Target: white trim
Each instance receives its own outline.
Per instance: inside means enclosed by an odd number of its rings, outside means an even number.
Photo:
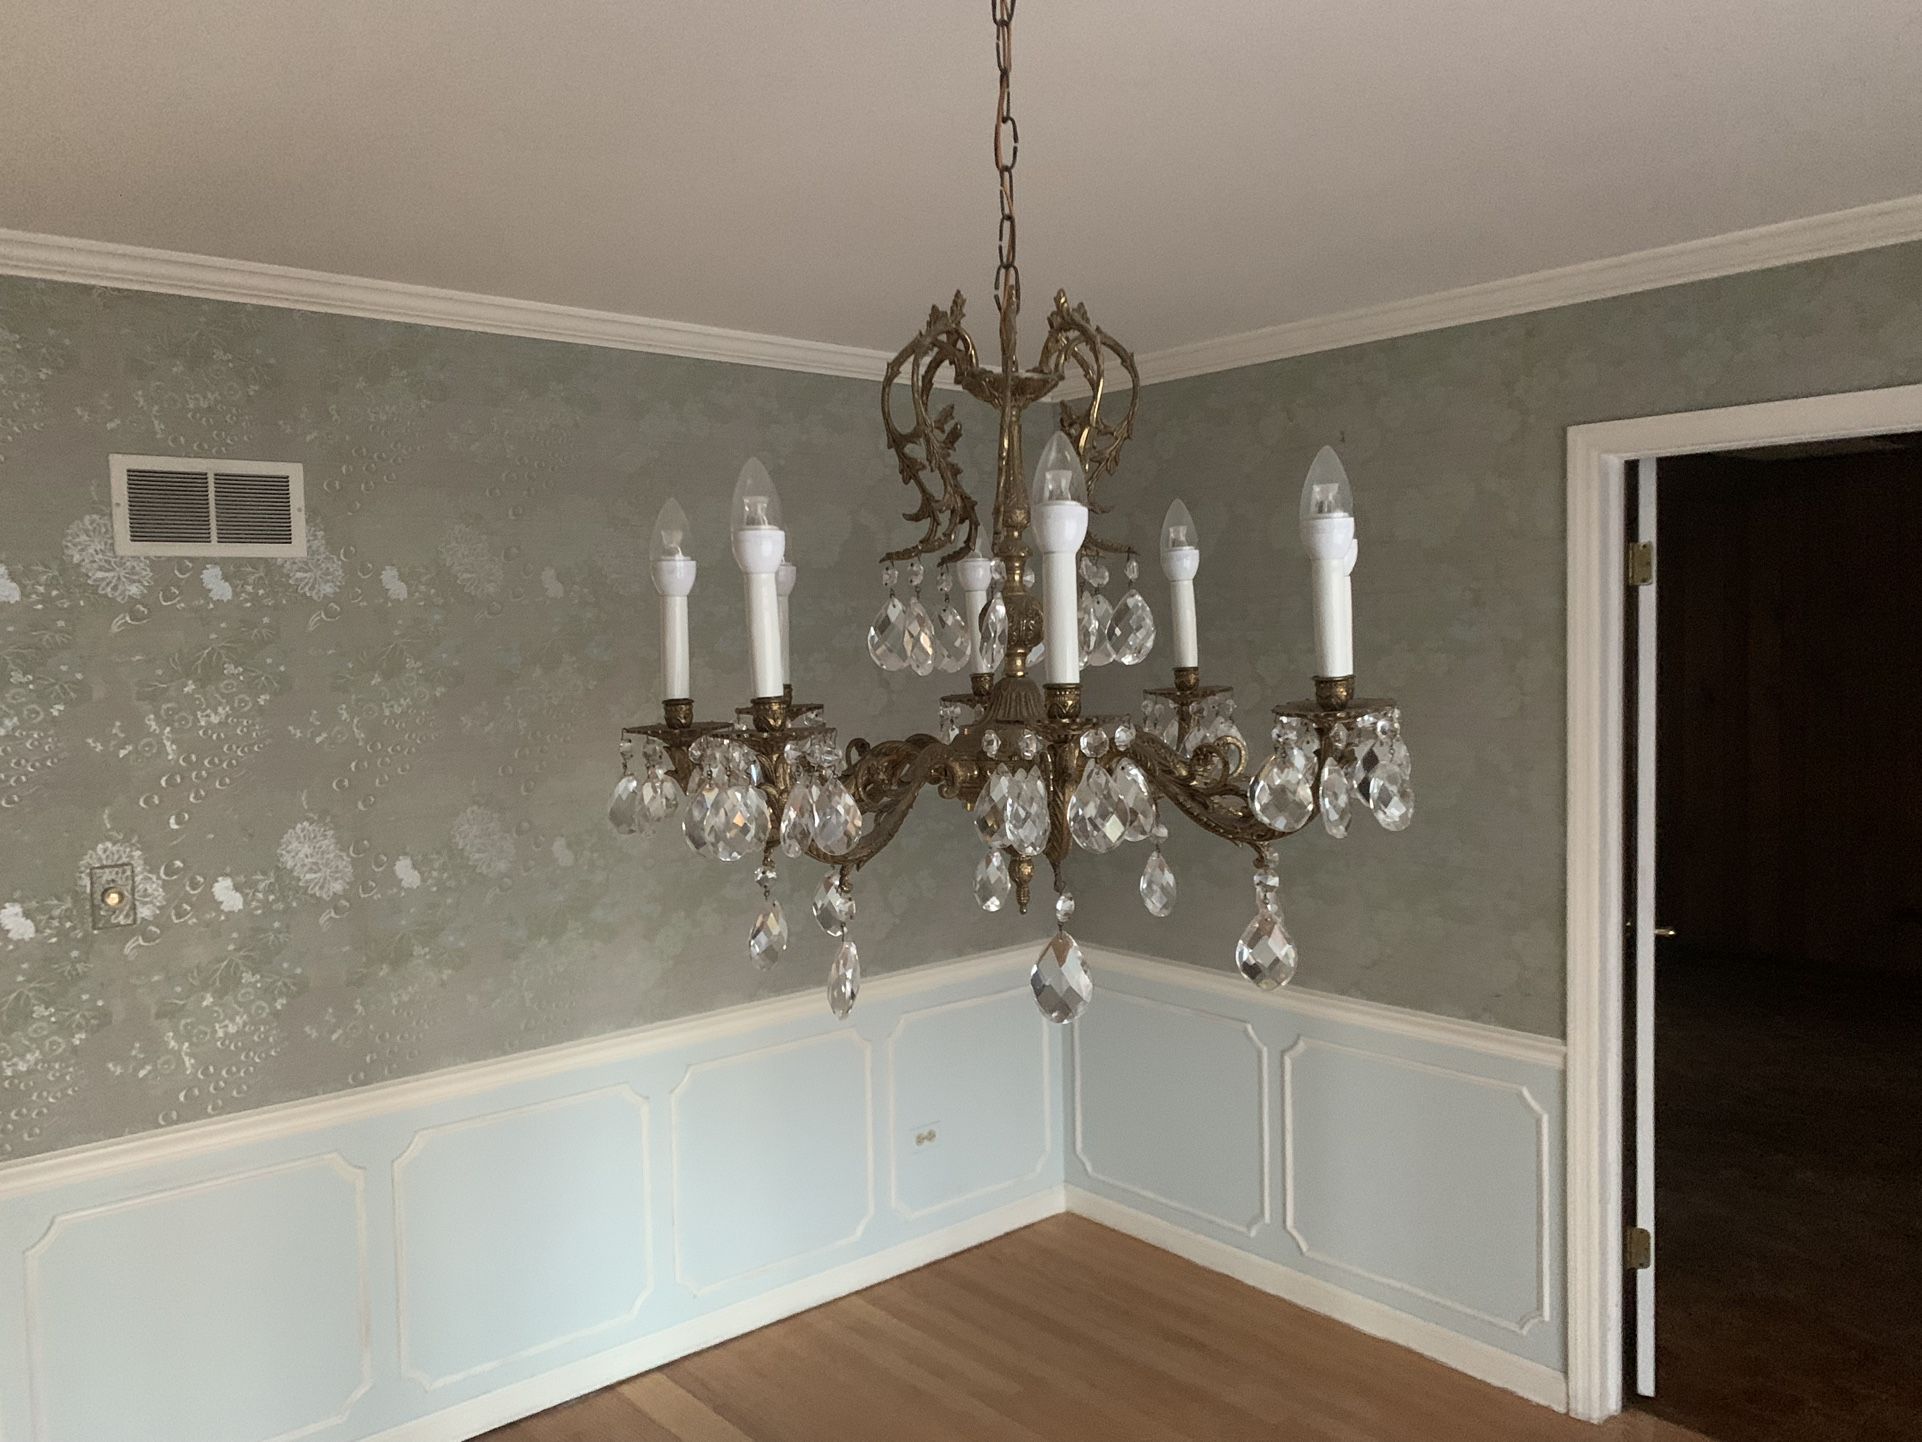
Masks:
[[[1135,979],[1211,993],[1231,1002],[1239,1012],[1255,1006],[1439,1045],[1467,1049],[1490,1057],[1559,1069],[1564,1065],[1565,1049],[1561,1040],[1488,1024],[1451,1018],[1388,1004],[1292,986],[1262,991],[1223,969],[1210,969],[1101,946],[1091,948],[1101,969]]]
[[[1550,1116],[1527,1085],[1488,1077],[1454,1067],[1440,1066],[1374,1050],[1302,1035],[1283,1053],[1281,1090],[1283,1101],[1283,1227],[1304,1257],[1523,1338],[1535,1326],[1551,1321]],[[1520,1318],[1504,1318],[1316,1249],[1297,1225],[1295,1176],[1294,1073],[1297,1057],[1312,1047],[1344,1053],[1384,1065],[1437,1076],[1496,1091],[1513,1093],[1532,1119],[1536,1156],[1536,1289],[1533,1309]]]
[[[870,380],[879,380],[891,355],[884,351],[519,299],[150,248],[0,228],[0,274],[323,312]],[[1138,356],[1142,384],[1200,375],[1389,338],[1922,239],[1922,196],[1912,196],[1156,350]],[[1064,385],[1059,395],[1070,399],[1079,387]]]
[[[595,1067],[629,1062],[681,1047],[724,1041],[765,1028],[818,1017],[822,1004],[818,991],[811,989],[697,1015],[440,1070],[416,1077],[264,1107],[235,1116],[210,1118],[174,1128],[104,1141],[0,1166],[0,1200],[263,1142],[279,1141],[312,1131],[385,1116],[400,1110],[478,1098],[511,1086]],[[913,996],[998,975],[1024,984],[1033,949],[1025,942],[1015,946],[884,974],[863,982],[866,999]]]
[[[877,350],[592,309],[144,247],[0,229],[0,272],[26,277],[353,316],[878,381],[891,355]]]
[[[1913,196],[1504,279],[1149,352],[1138,358],[1143,384],[1194,376],[1402,336],[1922,239],[1922,196]]]
[[[1600,1421],[1622,1406],[1621,1167],[1624,1116],[1622,1090],[1623,772],[1624,467],[1632,459],[1922,429],[1922,384],[1570,427],[1567,444],[1567,1118],[1567,1262],[1569,1402],[1574,1415]]]
[[[663,1365],[671,1361],[886,1280],[1062,1212],[1067,1207],[1063,1187],[1051,1186],[1003,1207],[715,1311],[663,1331],[381,1432],[365,1442],[463,1442],[487,1431]]]
[[[1256,1214],[1244,1223],[1214,1214],[1102,1172],[1087,1155],[1085,1140],[1081,1047],[1077,1041],[1072,1047],[1072,1099],[1073,1152],[1090,1178],[1209,1223],[1251,1237],[1272,1221],[1272,1159],[1273,1117],[1270,1102],[1271,1055],[1250,1021],[1148,996],[1117,992],[1114,999],[1189,1015],[1223,1025],[1244,1035],[1254,1049],[1257,1094],[1259,1098],[1260,1200]]]
[[[1435,1359],[1462,1372],[1559,1411],[1566,1409],[1566,1380],[1554,1369],[1460,1334],[1267,1259],[1262,1258],[1070,1185],[1066,1190],[1068,1210],[1259,1289]]]

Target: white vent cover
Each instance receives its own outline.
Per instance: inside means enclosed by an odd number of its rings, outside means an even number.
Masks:
[[[189,459],[115,454],[110,457],[112,502],[116,552],[125,555],[230,556],[304,556],[306,552],[302,465],[295,463]]]

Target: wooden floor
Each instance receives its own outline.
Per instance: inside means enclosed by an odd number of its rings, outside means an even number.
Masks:
[[[1341,1442],[1624,1442],[1699,1442],[1699,1434],[1645,1415],[1629,1414],[1592,1428],[1076,1216],[1053,1218],[490,1434],[489,1442],[937,1442],[1034,1442],[1034,1438],[1153,1442],[1337,1439]]]

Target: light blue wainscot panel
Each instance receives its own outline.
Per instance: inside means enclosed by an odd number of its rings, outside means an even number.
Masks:
[[[1562,1073],[1559,1044],[1523,1034],[1293,989],[1264,993],[1231,976],[1114,953],[1098,957],[1101,991],[1072,1037],[1071,1088],[1075,1146],[1065,1162],[1070,1186],[1204,1240],[1280,1266],[1310,1280],[1296,1295],[1374,1327],[1373,1317],[1343,1305],[1332,1288],[1557,1373],[1562,1367]],[[1418,1326],[1402,1339],[1466,1365]]]
[[[0,1380],[0,1442],[439,1442],[476,1433],[1060,1209],[1063,1152],[1053,1118],[1061,1043],[1026,994],[1027,949],[884,975],[867,987],[852,1022],[835,1020],[817,992],[0,1168]]]

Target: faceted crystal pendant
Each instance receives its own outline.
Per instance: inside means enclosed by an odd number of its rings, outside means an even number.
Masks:
[[[844,935],[855,913],[855,904],[851,893],[842,889],[837,871],[829,871],[816,890],[812,905],[812,913],[819,926],[827,935],[838,937]]]
[[[1353,791],[1347,771],[1332,761],[1323,764],[1320,789],[1321,818],[1325,831],[1336,839],[1344,838],[1348,830]]]
[[[872,659],[885,671],[899,671],[909,668],[911,644],[908,638],[908,608],[890,591],[882,608],[871,624],[868,633],[868,648]]]
[[[1378,759],[1373,772],[1369,798],[1370,807],[1380,825],[1391,831],[1405,830],[1412,822],[1414,812],[1411,761],[1407,747],[1397,732],[1391,739],[1377,743],[1373,750]]]
[[[1284,833],[1291,833],[1306,825],[1314,810],[1314,780],[1316,769],[1312,751],[1299,744],[1297,739],[1284,733],[1274,753],[1256,775],[1250,794],[1251,807],[1262,822]]]
[[[641,822],[639,803],[640,781],[632,775],[622,775],[614,789],[608,810],[609,823],[618,834],[629,835],[639,833]]]
[[[907,666],[916,676],[927,676],[935,670],[937,646],[934,622],[917,594],[911,593],[907,603],[907,617],[905,625]]]
[[[1156,622],[1149,605],[1137,590],[1131,586],[1114,608],[1109,630],[1111,648],[1114,660],[1131,667],[1145,660],[1152,650],[1156,637]]]
[[[1139,881],[1139,890],[1145,907],[1153,916],[1164,917],[1170,915],[1176,898],[1177,888],[1176,877],[1158,845],[1151,853]]]
[[[718,860],[719,836],[722,827],[723,789],[705,771],[695,774],[693,787],[688,793],[683,825],[685,839],[695,853]]]
[[[1132,758],[1123,757],[1112,767],[1113,797],[1123,828],[1122,839],[1128,841],[1144,841],[1152,834],[1156,820],[1156,806],[1145,772]]]
[[[710,833],[714,841],[712,855],[718,860],[731,863],[761,848],[766,838],[770,817],[764,796],[756,786],[731,785],[720,789],[718,800],[709,812]]]
[[[967,621],[950,601],[943,605],[935,619],[936,664],[942,672],[955,673],[970,668],[972,664],[972,640]]]
[[[819,786],[815,799],[815,819],[814,842],[817,849],[830,856],[844,855],[860,838],[864,822],[862,814],[850,790],[838,777],[828,777]]]
[[[983,662],[990,671],[997,670],[1004,660],[1009,633],[1009,618],[1005,601],[998,588],[991,596],[985,607],[981,618]]]
[[[1089,589],[1081,592],[1078,616],[1078,631],[1083,665],[1094,667],[1110,664],[1115,658],[1110,631],[1113,615],[1113,606],[1099,590]]]
[[[1085,1009],[1092,995],[1092,980],[1077,941],[1062,928],[1044,947],[1031,972],[1031,988],[1042,1014],[1050,1021],[1059,1024],[1073,1022]]]
[[[816,828],[816,810],[818,783],[806,775],[796,774],[783,808],[780,826],[781,850],[790,857],[801,857]]]
[[[1047,844],[1051,826],[1047,788],[1039,769],[1025,768],[1011,774],[1007,790],[1003,827],[1006,843],[1022,856],[1031,857],[1040,853]]]
[[[1085,850],[1098,854],[1109,852],[1121,843],[1126,827],[1115,803],[1113,778],[1099,763],[1089,762],[1070,797],[1068,805],[1068,821],[1071,838]]]
[[[768,896],[763,902],[751,928],[748,941],[749,957],[756,967],[766,970],[779,961],[787,946],[788,930],[779,901]]]
[[[975,806],[975,822],[982,839],[991,846],[999,846],[1005,843],[1006,809],[1012,778],[1005,768],[997,768],[991,775]]]
[[[690,758],[722,784],[750,785],[757,783],[763,778],[759,758],[747,745],[731,736],[716,734],[698,739],[690,748]]]
[[[859,991],[861,979],[858,949],[852,938],[844,937],[832,965],[828,988],[828,998],[831,1009],[838,1018],[845,1019],[850,1015]]]
[[[644,823],[655,824],[664,820],[678,808],[683,797],[681,786],[670,772],[663,768],[649,770],[641,780],[637,800],[639,814]]]
[[[1176,742],[1178,723],[1178,712],[1173,702],[1166,697],[1144,696],[1141,705],[1143,729],[1172,747]]]
[[[1272,990],[1288,982],[1295,973],[1297,965],[1296,948],[1276,912],[1262,907],[1237,942],[1235,954],[1237,970],[1262,990]]]
[[[993,913],[1002,910],[1012,897],[1013,885],[1006,853],[998,848],[988,852],[976,868],[973,885],[975,898],[983,911]]]

